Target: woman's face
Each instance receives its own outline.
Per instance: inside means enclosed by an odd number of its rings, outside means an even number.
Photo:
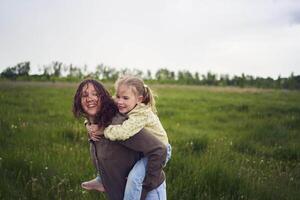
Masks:
[[[85,85],[82,90],[81,103],[83,109],[86,114],[90,117],[95,117],[98,112],[100,111],[101,107],[100,97],[96,90],[95,89],[93,84],[89,83]]]

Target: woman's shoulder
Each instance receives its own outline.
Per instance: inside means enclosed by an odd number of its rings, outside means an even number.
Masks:
[[[119,112],[113,117],[111,125],[112,123],[112,125],[119,124],[120,124],[124,121],[128,119],[128,116]]]
[[[150,105],[146,105],[143,103],[141,103],[137,105],[136,106],[133,110],[128,113],[129,115],[136,114],[148,114],[152,112],[151,107]]]

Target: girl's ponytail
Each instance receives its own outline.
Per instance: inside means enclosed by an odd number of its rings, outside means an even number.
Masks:
[[[152,91],[148,86],[144,84],[143,86],[144,86],[143,100],[142,103],[151,105],[152,111],[155,113],[157,113],[157,109],[156,108],[154,95]]]

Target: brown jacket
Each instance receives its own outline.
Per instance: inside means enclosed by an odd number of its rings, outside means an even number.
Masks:
[[[165,180],[165,175],[162,169],[166,158],[166,146],[152,135],[143,129],[137,134],[124,141],[114,142],[103,138],[97,142],[93,142],[91,146],[91,153],[95,166],[100,170],[102,182],[106,190],[106,194],[110,200],[123,200],[123,198],[126,182],[126,178],[134,165],[142,156],[148,157],[148,162],[146,170],[146,175],[143,182],[142,199],[146,197],[146,193],[157,187]],[[126,118],[122,115],[118,114],[113,120],[112,124],[121,124]]]

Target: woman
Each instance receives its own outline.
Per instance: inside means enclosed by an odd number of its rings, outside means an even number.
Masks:
[[[143,183],[142,195],[141,199],[166,199],[165,176],[162,168],[166,158],[166,147],[152,135],[143,129],[139,133],[125,141],[119,142],[110,141],[104,138],[97,138],[95,135],[90,138],[92,146],[91,153],[96,169],[101,172],[101,179],[104,187],[109,199],[114,200],[122,200],[126,183],[126,178],[129,172],[134,165],[141,157],[141,155],[148,157],[147,171]],[[74,116],[78,118],[82,116],[86,118],[89,123],[97,124],[101,127],[104,128],[111,124],[119,124],[126,120],[126,116],[120,114],[113,100],[105,88],[99,82],[89,79],[82,82],[79,86],[74,97],[73,111]]]

